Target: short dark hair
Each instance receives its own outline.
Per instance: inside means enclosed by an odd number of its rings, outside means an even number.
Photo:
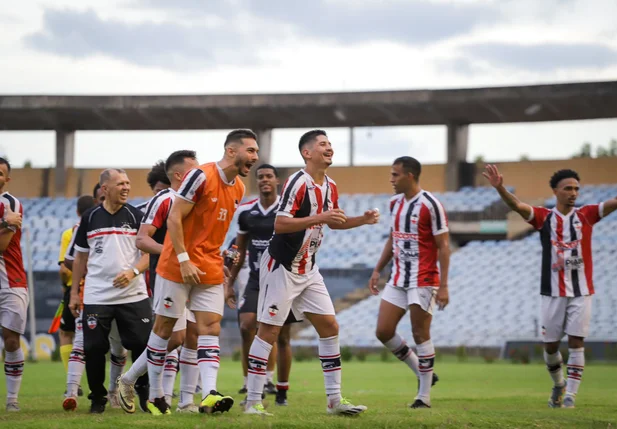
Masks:
[[[77,199],[77,215],[82,216],[87,210],[96,205],[96,201],[95,198],[89,195],[83,195]]]
[[[8,170],[9,175],[11,172],[11,166],[9,162],[6,158],[2,157],[0,157],[0,165],[6,165]]]
[[[320,129],[314,129],[303,134],[300,138],[298,147],[300,152],[302,152],[303,147],[307,144],[314,140],[318,136],[322,135],[327,137],[327,135],[325,131]]]
[[[103,170],[100,175],[99,182],[101,185],[110,179],[111,175],[111,173],[115,171],[116,172],[122,174],[126,174],[126,170],[119,168],[110,168]]]
[[[274,173],[275,177],[279,178],[278,170],[273,166],[269,164],[263,164],[259,166],[258,166],[256,170],[256,176],[257,176],[259,171],[263,169],[272,169]]]
[[[237,142],[238,143],[242,143],[242,138],[251,138],[257,141],[257,135],[252,130],[248,129],[237,129],[230,132],[227,136],[225,140],[224,147],[226,148],[229,144]]]
[[[173,166],[183,163],[186,158],[197,159],[196,152],[191,150],[179,150],[170,154],[165,162],[164,168],[166,173],[170,171]]]
[[[420,162],[416,159],[412,157],[406,156],[402,156],[404,157],[399,157],[394,160],[393,165],[401,165],[405,173],[411,173],[418,182],[421,174],[421,166]]]
[[[147,176],[147,182],[151,189],[154,189],[157,183],[160,182],[170,186],[171,184],[169,179],[167,176],[165,166],[165,162],[161,160],[154,165],[153,165],[151,170]]]
[[[97,199],[97,195],[98,191],[99,190],[101,186],[100,183],[97,182],[93,189],[92,197],[95,199]]]
[[[550,179],[549,183],[552,189],[556,189],[558,185],[561,180],[571,178],[575,179],[580,182],[580,178],[577,172],[573,170],[569,169],[563,169],[554,173]]]

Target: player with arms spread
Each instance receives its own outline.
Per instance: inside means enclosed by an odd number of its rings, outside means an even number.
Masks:
[[[319,354],[323,370],[327,399],[327,413],[341,415],[355,415],[367,410],[365,406],[356,406],[341,397],[341,362],[337,323],[333,304],[316,263],[316,254],[323,238],[323,229],[326,224],[334,229],[348,229],[379,222],[379,213],[375,210],[367,210],[363,216],[347,218],[338,205],[338,193],[336,184],[324,173],[332,163],[333,149],[324,130],[313,130],[304,134],[299,140],[299,150],[306,164],[305,168],[290,176],[284,186],[274,226],[274,235],[260,261],[260,284],[257,319],[259,325],[258,332],[249,350],[248,385],[248,396],[245,412],[249,414],[268,415],[261,402],[268,356],[291,310],[298,320],[303,312],[319,334]]]
[[[420,188],[421,163],[411,157],[405,156],[396,159],[392,166],[390,180],[396,193],[390,200],[391,232],[369,283],[369,288],[375,296],[379,293],[377,285],[381,272],[390,260],[394,260],[393,269],[383,293],[378,316],[376,336],[398,359],[406,363],[419,379],[418,393],[411,408],[430,408],[430,391],[437,378],[433,371],[435,352],[430,333],[434,303],[442,310],[449,303],[448,274],[450,254],[448,224],[446,213],[439,201],[430,193]],[[397,325],[408,309],[410,313],[412,332],[417,348],[417,357],[396,330]]]
[[[579,176],[575,171],[566,169],[555,172],[549,183],[556,197],[556,206],[552,210],[542,207],[533,207],[520,201],[503,186],[503,178],[495,165],[488,165],[483,174],[508,206],[539,231],[542,248],[541,293],[542,324],[545,347],[544,358],[554,385],[548,404],[552,408],[574,408],[575,399],[581,380],[585,362],[584,349],[584,338],[588,336],[594,290],[592,265],[592,228],[597,222],[617,209],[617,197],[601,203],[576,208],[575,204],[580,191]],[[567,384],[564,380],[562,368],[563,360],[558,348],[564,334],[568,336],[569,356],[567,366]]]

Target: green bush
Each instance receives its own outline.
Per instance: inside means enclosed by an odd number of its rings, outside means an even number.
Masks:
[[[457,360],[460,362],[465,362],[467,359],[467,352],[466,347],[462,346],[458,346],[456,350],[456,352]]]
[[[383,347],[380,353],[380,359],[382,362],[386,362],[389,361],[392,354],[391,353],[388,349],[384,348]]]
[[[232,354],[232,361],[236,361],[235,362],[242,360],[241,359],[242,354],[241,349],[234,349],[233,353]]]
[[[294,359],[299,362],[306,361],[311,361],[314,356],[312,350],[309,348],[303,347],[299,347],[295,349],[294,354]]]
[[[365,350],[360,350],[356,352],[356,357],[358,361],[362,362],[366,361],[367,353]]]
[[[349,346],[345,346],[341,348],[341,357],[342,361],[347,362],[352,360],[353,354],[351,349]]]

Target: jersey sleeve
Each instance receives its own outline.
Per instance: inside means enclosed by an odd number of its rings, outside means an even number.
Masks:
[[[532,207],[532,210],[530,216],[526,221],[531,225],[537,230],[539,230],[542,228],[547,216],[550,212],[550,210],[546,208],[542,207]]]
[[[149,203],[146,208],[144,216],[141,223],[148,225],[152,225],[158,229],[162,228],[165,223],[171,208],[171,198],[153,198]]]
[[[296,213],[300,208],[304,199],[306,188],[306,184],[301,175],[297,175],[286,182],[282,192],[283,197],[282,198],[277,212],[277,216],[281,216],[294,217]]]
[[[241,210],[238,216],[238,234],[244,234],[248,233],[249,228],[248,221],[248,210]]]
[[[75,237],[73,246],[76,251],[83,253],[89,252],[89,246],[87,238],[88,225],[89,223],[85,214],[81,219],[80,224],[75,233]]]
[[[73,229],[69,228],[63,232],[61,238],[61,242],[58,261],[58,264],[62,264],[64,262],[66,253],[67,253],[68,247],[71,241],[73,233]]]
[[[206,182],[206,175],[204,171],[199,168],[195,168],[186,173],[180,186],[176,194],[178,197],[190,202],[195,203],[202,197]]]
[[[593,225],[601,220],[603,216],[604,208],[604,204],[603,202],[599,204],[587,205],[580,208],[577,212],[581,213],[590,224]]]
[[[441,235],[449,231],[448,221],[446,212],[442,205],[439,201],[435,200],[430,200],[431,203],[429,207],[430,211],[431,219],[431,227],[433,236]]]
[[[339,197],[337,185],[333,182],[331,182],[331,196],[334,210],[335,209],[339,209]]]

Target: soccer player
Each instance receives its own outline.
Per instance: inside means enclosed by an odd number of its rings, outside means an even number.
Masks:
[[[365,406],[356,406],[341,397],[341,363],[337,324],[333,304],[316,263],[316,254],[321,244],[324,226],[329,225],[333,229],[348,229],[379,222],[379,213],[375,210],[367,210],[363,216],[347,218],[338,205],[338,193],[336,183],[325,174],[328,167],[332,164],[333,148],[324,130],[311,130],[300,137],[299,150],[306,164],[305,168],[295,173],[288,178],[283,188],[274,226],[274,234],[260,261],[260,284],[257,320],[259,328],[249,351],[248,374],[248,395],[245,413],[268,415],[261,402],[268,356],[291,310],[298,320],[303,312],[319,334],[319,354],[322,365],[327,399],[327,413],[332,414],[355,415],[367,410]]]
[[[584,338],[588,336],[593,294],[592,229],[597,222],[617,209],[617,198],[596,204],[575,207],[580,188],[580,177],[575,171],[566,169],[555,172],[548,182],[556,198],[556,205],[552,210],[542,207],[533,207],[520,201],[503,186],[503,177],[495,165],[487,165],[483,174],[508,206],[539,231],[542,248],[541,283],[540,287],[543,339],[545,347],[544,356],[547,367],[554,384],[548,403],[551,408],[573,408],[583,373],[585,361],[584,350]],[[564,380],[562,368],[563,360],[558,347],[565,333],[568,337],[569,356],[567,366],[567,384]]]
[[[197,356],[202,385],[202,401],[199,408],[201,412],[226,412],[233,406],[233,398],[217,393],[216,386],[219,363],[219,344],[220,324],[224,309],[224,273],[223,258],[220,251],[234,214],[245,192],[245,187],[238,175],[246,177],[259,156],[255,133],[249,130],[234,130],[227,135],[224,145],[224,158],[218,162],[204,164],[187,173],[175,197],[167,222],[168,231],[157,267],[155,290],[161,297],[156,308],[156,320],[147,346],[148,372],[151,386],[150,401],[164,414],[169,413],[169,408],[163,397],[160,380],[169,340],[176,322],[183,315],[187,305],[194,312],[199,334]]]
[[[6,184],[10,182],[11,167],[9,162],[4,158],[0,158],[0,220],[0,284],[0,324],[2,331],[5,353],[4,364],[7,394],[6,403],[6,411],[11,412],[21,411],[18,404],[18,396],[21,384],[24,364],[24,358],[23,351],[20,347],[20,335],[24,334],[27,321],[27,311],[29,300],[26,277],[21,250],[21,231],[23,208],[19,200],[4,190]]]
[[[431,194],[420,187],[421,164],[412,157],[405,156],[395,159],[392,166],[390,180],[396,195],[390,199],[391,232],[369,282],[369,288],[375,296],[379,293],[377,286],[381,272],[392,259],[394,260],[392,273],[385,287],[380,305],[376,330],[376,336],[397,358],[407,364],[419,380],[418,393],[410,408],[431,408],[430,391],[437,378],[433,372],[435,352],[429,333],[435,301],[440,309],[446,308],[449,300],[448,287],[448,273],[450,254],[447,216],[440,202]],[[409,308],[413,337],[417,347],[417,356],[396,331],[396,327]]]
[[[153,165],[151,170],[148,174],[146,180],[148,184],[154,195],[157,195],[161,191],[167,189],[171,186],[171,182],[167,174],[165,167],[165,161],[160,161]],[[141,211],[145,213],[150,200],[144,202],[135,206],[137,208]],[[151,285],[155,284],[152,281]]]
[[[143,257],[135,245],[136,237],[142,216],[141,212],[127,203],[131,183],[123,169],[108,169],[101,172],[100,183],[106,198],[101,204],[85,212],[75,235],[75,259],[73,265],[73,275],[75,279],[82,278],[87,271],[83,300],[84,346],[88,383],[91,390],[91,413],[103,413],[107,402],[107,391],[104,386],[105,372],[105,355],[109,349],[109,337],[112,321],[116,321],[122,342],[132,353],[134,360],[144,351],[151,326],[152,310],[143,278],[140,274],[148,268],[148,255]],[[78,282],[74,282],[71,289],[70,307],[76,317],[79,313],[80,303]]]
[[[198,166],[195,151],[181,150],[171,154],[163,164],[164,169],[171,184],[171,188],[161,190],[148,202],[143,220],[137,235],[137,247],[144,252],[150,254],[149,267],[151,284],[155,284],[157,266],[167,230],[167,221],[175,196],[175,192],[179,189],[186,172]],[[181,402],[177,409],[178,412],[198,412],[197,407],[193,402],[193,395],[199,374],[197,368],[197,334],[195,322],[192,314],[184,314],[176,322],[167,348],[162,385],[153,388],[163,389],[165,401],[171,406],[174,384],[179,365],[177,348],[185,342],[185,336],[187,329],[187,322],[192,329],[189,334],[189,340],[181,353],[183,368],[181,380],[181,391],[190,391],[190,401]],[[147,354],[140,357],[131,367],[127,373],[118,378],[118,391],[122,392],[120,402],[124,410],[130,413],[135,412],[134,407],[127,406],[133,401],[133,386],[138,377],[148,372]],[[160,411],[152,402],[148,402],[148,411],[157,415]],[[155,309],[161,297],[155,288],[153,306]],[[191,313],[188,309],[184,313]]]
[[[66,371],[68,375],[69,360],[73,347],[73,342],[76,330],[75,317],[69,308],[70,297],[70,293],[72,282],[72,272],[65,264],[65,256],[72,240],[73,234],[79,224],[74,225],[74,226],[63,231],[61,238],[61,243],[58,262],[60,269],[60,276],[63,286],[63,310],[61,316],[59,331],[60,349],[60,355]],[[89,209],[95,206],[95,202],[94,198],[88,195],[83,195],[77,201],[76,213],[79,218]],[[81,387],[78,390],[78,396],[82,396]]]
[[[250,273],[238,310],[240,327],[242,338],[243,368],[246,382],[248,367],[249,351],[257,330],[257,316],[259,289],[259,266],[261,257],[266,248],[274,232],[274,225],[279,199],[277,188],[279,184],[278,173],[275,167],[268,164],[263,164],[256,169],[260,197],[239,206],[237,215],[239,228],[236,240],[239,253],[239,261],[232,267],[230,277],[226,287],[226,301],[231,308],[236,308],[236,303],[233,285],[240,270],[244,263],[248,247],[248,262]],[[280,405],[287,405],[287,394],[292,352],[290,344],[290,326],[296,321],[291,311],[278,338],[278,358],[279,362],[277,384],[275,389],[272,380],[273,367],[276,360],[276,354],[270,354],[266,371],[266,384],[263,389],[268,393],[276,393],[275,404]]]

